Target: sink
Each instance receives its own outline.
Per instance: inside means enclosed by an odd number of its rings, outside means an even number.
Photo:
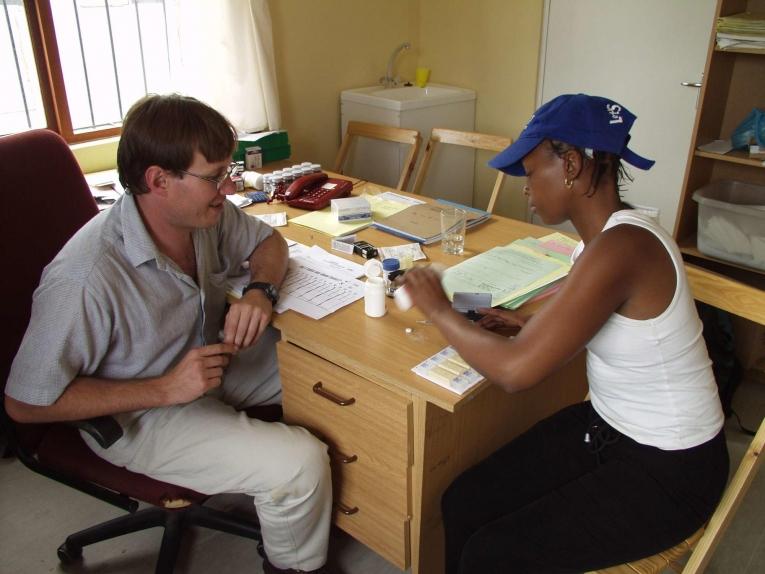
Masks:
[[[393,110],[407,110],[460,102],[475,100],[475,91],[459,87],[431,84],[423,88],[412,86],[408,86],[385,89],[379,86],[374,86],[344,90],[341,95],[343,101],[351,101],[376,107]]]

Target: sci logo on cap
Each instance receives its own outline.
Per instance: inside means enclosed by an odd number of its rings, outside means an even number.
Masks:
[[[623,123],[623,119],[620,114],[622,109],[620,105],[616,104],[607,104],[606,108],[612,119],[608,122],[611,124]]]

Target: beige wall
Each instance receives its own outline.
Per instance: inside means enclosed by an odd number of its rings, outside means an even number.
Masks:
[[[376,84],[385,71],[389,56],[394,47],[406,41],[419,45],[417,0],[268,0],[273,24],[277,78],[284,128],[288,130],[294,159],[316,161],[326,167],[331,167],[340,142],[340,93],[343,89]],[[399,58],[397,71],[403,76],[412,78],[416,63],[416,53],[411,49]]]
[[[474,89],[477,93],[476,108],[476,131],[516,138],[535,108],[535,100],[543,5],[542,0],[476,0],[472,2],[461,0],[419,0],[420,26],[420,45],[418,65],[431,68],[431,81]],[[526,203],[520,191],[524,182],[519,178],[508,178],[495,211],[502,214],[525,219]],[[477,155],[475,196],[477,207],[486,207],[497,173],[485,165],[492,155],[488,151]]]
[[[323,0],[268,0],[273,21],[277,72],[284,127],[288,129],[295,159],[316,161],[330,167],[339,144],[339,94],[343,89],[375,84],[384,73],[390,53],[400,42],[411,41],[413,49],[403,53],[398,62],[398,74],[411,80],[418,65],[432,68],[431,81],[471,88],[477,91],[476,131],[516,137],[534,109],[543,4],[542,0]],[[521,179],[510,178],[497,209],[498,213],[525,218],[525,203],[520,193]],[[491,155],[479,154],[476,171],[477,206],[486,206],[495,175],[484,165]],[[319,33],[334,29],[334,34]]]

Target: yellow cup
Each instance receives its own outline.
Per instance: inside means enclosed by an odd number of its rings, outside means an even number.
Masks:
[[[431,70],[428,68],[417,68],[415,76],[415,83],[417,87],[425,87],[429,79]]]

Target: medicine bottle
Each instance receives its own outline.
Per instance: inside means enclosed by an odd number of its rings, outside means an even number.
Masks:
[[[272,196],[274,198],[281,198],[286,188],[285,188],[282,175],[272,175],[271,179],[272,181],[272,187],[273,191]]]
[[[396,289],[395,278],[401,274],[400,263],[397,258],[387,258],[382,261],[383,273],[383,277],[385,281],[385,292],[388,297],[393,297]]]

